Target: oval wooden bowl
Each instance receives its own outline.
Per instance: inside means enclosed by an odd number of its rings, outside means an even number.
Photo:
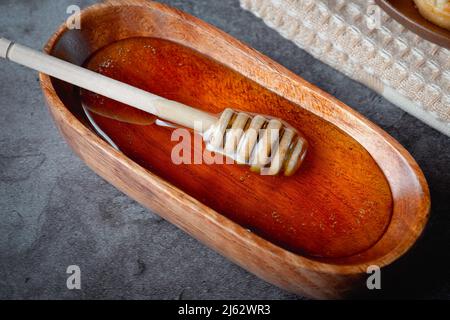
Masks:
[[[155,128],[142,132],[130,126],[127,134],[131,140],[139,134],[150,141],[141,154],[134,150],[117,151],[93,132],[81,109],[78,91],[70,85],[40,74],[41,85],[51,113],[58,127],[73,150],[98,174],[131,197],[226,257],[265,280],[292,292],[317,298],[341,298],[365,286],[367,266],[386,266],[404,254],[417,240],[427,221],[430,205],[429,192],[424,176],[414,160],[402,146],[381,129],[347,106],[239,41],[194,17],[164,5],[145,1],[129,0],[98,4],[82,11],[82,30],[68,30],[64,25],[52,36],[45,48],[48,53],[80,65],[96,51],[119,40],[137,37],[147,37],[180,44],[184,63],[192,69],[204,64],[209,72],[190,71],[182,74],[183,68],[173,68],[170,57],[161,60],[162,68],[171,75],[170,81],[153,69],[149,76],[156,76],[169,87],[177,82],[180,91],[172,98],[212,112],[220,112],[229,102],[238,109],[276,116],[286,121],[301,131],[312,145],[300,171],[292,177],[266,177],[248,173],[248,169],[233,165],[197,166],[164,167],[156,162],[147,167],[138,164],[147,151],[155,152],[155,158],[167,156],[166,143],[154,139],[158,135],[164,140],[164,133]],[[276,225],[280,218],[290,218],[299,225],[291,225],[285,233],[270,232],[270,217],[265,216],[271,208],[275,231],[288,224]],[[298,241],[299,247],[291,247],[282,241],[289,235],[295,235],[291,242]],[[150,81],[147,87],[164,96],[163,88],[153,88]],[[248,225],[255,226],[255,232],[249,232]],[[179,63],[181,58],[172,56]],[[114,125],[110,129],[114,135]]]

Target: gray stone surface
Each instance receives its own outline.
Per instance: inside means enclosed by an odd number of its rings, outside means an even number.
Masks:
[[[145,209],[94,174],[70,151],[58,133],[44,105],[36,73],[0,60],[0,298],[67,299],[84,298],[175,299],[238,298],[261,299],[296,299],[300,298],[268,284],[223,258],[176,228]],[[267,55],[306,79],[334,95],[378,124],[402,143],[418,161],[428,180],[431,190],[433,206],[430,222],[423,237],[414,250],[383,272],[382,291],[368,294],[377,298],[450,298],[450,140],[394,106],[367,88],[350,80],[312,57],[275,33],[254,16],[240,9],[237,0],[197,0],[185,1],[164,1],[211,23]],[[95,1],[89,0],[32,1],[24,0],[0,0],[0,29],[2,35],[39,49],[55,29],[67,17],[65,12],[68,4],[77,4],[83,7]],[[82,290],[66,290],[66,267],[73,264],[80,265],[82,272]]]

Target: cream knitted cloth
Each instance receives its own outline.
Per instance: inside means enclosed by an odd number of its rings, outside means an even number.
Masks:
[[[262,19],[269,26],[277,30],[280,34],[325,63],[373,89],[404,110],[450,137],[450,51],[427,41],[407,30],[370,1],[364,0],[240,0],[242,8],[250,11]]]

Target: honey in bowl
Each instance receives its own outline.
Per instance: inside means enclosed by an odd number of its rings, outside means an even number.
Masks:
[[[264,176],[249,171],[248,167],[235,164],[208,164],[194,160],[202,158],[204,147],[192,132],[188,145],[192,152],[191,164],[173,163],[171,155],[179,140],[172,141],[173,127],[163,125],[152,116],[138,110],[84,90],[81,91],[81,98],[95,124],[106,134],[123,153],[145,168],[169,182],[216,211],[264,238],[293,252],[313,257],[334,258],[350,256],[366,250],[375,244],[383,234],[389,224],[392,210],[391,192],[385,177],[373,159],[361,145],[338,128],[223,65],[189,48],[170,41],[154,38],[131,38],[116,42],[97,51],[85,62],[85,67],[110,77],[166,98],[180,102],[211,113],[218,114],[228,107],[246,112],[263,114],[282,119],[304,134],[310,146],[307,157],[298,172],[291,177],[279,176]],[[338,159],[351,156],[355,160],[352,167],[342,166]],[[331,144],[339,148],[330,148]]]

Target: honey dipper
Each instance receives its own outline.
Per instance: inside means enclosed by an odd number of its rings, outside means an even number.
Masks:
[[[254,115],[226,108],[218,117],[175,101],[169,100],[65,61],[10,41],[0,37],[0,57],[6,59],[85,89],[144,111],[164,120],[195,130],[203,136],[207,149],[220,153],[233,159],[239,163],[250,165],[252,169],[267,175],[276,175],[282,172],[288,176],[294,174],[302,162],[307,150],[308,143],[295,129],[277,119],[260,115]]]

